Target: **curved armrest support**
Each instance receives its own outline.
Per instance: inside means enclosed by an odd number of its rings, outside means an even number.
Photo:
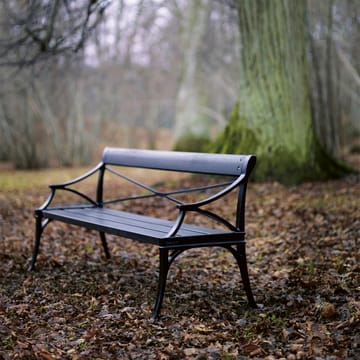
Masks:
[[[55,195],[55,188],[51,188],[50,193],[47,199],[40,207],[35,210],[35,214],[37,214],[48,207],[50,204]]]
[[[246,177],[244,173],[235,180],[235,181],[221,191],[213,195],[206,199],[196,202],[192,203],[188,203],[177,205],[180,210],[189,211],[194,210],[200,207],[208,204],[215,201],[224,196],[230,192],[235,188],[245,181]]]
[[[210,211],[197,208],[199,209],[195,209],[194,211],[200,214],[204,215],[213,220],[216,221],[221,224],[228,228],[228,229],[232,231],[237,232],[240,230],[237,228],[232,224],[228,221],[222,217]]]
[[[185,217],[185,211],[181,210],[180,210],[177,218],[174,224],[170,230],[167,235],[167,237],[171,237],[175,236],[178,231],[180,228],[182,224]]]
[[[55,184],[50,184],[49,187],[53,189],[60,189],[70,185],[72,185],[86,179],[98,171],[103,165],[103,164],[101,161],[98,165],[84,174],[74,179],[67,181],[63,183]]]
[[[71,192],[81,197],[90,203],[97,206],[99,204],[88,196],[74,189],[68,188],[66,187],[75,184],[89,177],[98,171],[103,165],[102,161],[98,165],[81,176],[66,182],[57,184],[49,184],[50,189],[50,193],[47,199],[40,207],[35,210],[35,214],[39,214],[48,207],[51,203],[54,197],[57,190],[63,190]]]

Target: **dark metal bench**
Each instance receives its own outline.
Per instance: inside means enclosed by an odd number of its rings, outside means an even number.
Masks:
[[[98,231],[107,259],[110,255],[106,240],[105,233],[112,234],[159,246],[160,256],[158,288],[157,297],[152,317],[156,318],[159,314],[164,295],[168,271],[173,261],[184,251],[194,248],[219,246],[228,249],[235,258],[239,267],[248,302],[251,307],[257,306],[253,297],[248,276],[245,247],[245,201],[248,178],[257,161],[255,155],[228,155],[114,148],[106,148],[103,153],[101,162],[94,168],[79,178],[60,184],[50,186],[51,192],[45,203],[35,211],[36,230],[34,247],[30,269],[34,268],[39,249],[41,235],[46,226],[53,220],[65,222]],[[228,181],[222,180],[216,184],[169,191],[160,191],[128,176],[121,172],[122,167],[129,167],[173,171],[190,173],[220,175],[226,177]],[[115,209],[111,205],[126,203],[133,200],[147,201],[151,198],[162,198],[174,203],[177,213],[176,219],[170,220],[137,214],[132,212]],[[114,174],[142,190],[140,195],[104,200],[104,177],[106,173]],[[237,192],[236,216],[233,223],[211,210],[206,209],[206,205],[212,204],[234,190]],[[85,200],[85,203],[56,206],[51,206],[56,190],[66,190]],[[74,186],[97,172],[96,200],[74,188]],[[185,219],[189,213],[196,213],[222,225],[222,229],[185,223]],[[191,203],[185,203],[179,200],[179,195],[192,192],[215,190],[217,192],[204,199]]]

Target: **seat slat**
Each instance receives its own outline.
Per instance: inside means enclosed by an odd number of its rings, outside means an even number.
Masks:
[[[95,214],[97,210],[101,213],[105,211],[107,215],[115,221],[120,218],[125,220],[126,218],[126,223],[134,221],[136,225],[141,224],[148,224],[151,226],[155,225],[160,228],[158,229],[163,228],[166,233],[167,234],[170,229],[174,224],[174,221],[164,220],[166,219],[155,218],[143,215],[107,208],[93,208]],[[206,235],[213,233],[219,233],[219,230],[198,226],[187,224],[183,224],[177,236],[187,236]]]

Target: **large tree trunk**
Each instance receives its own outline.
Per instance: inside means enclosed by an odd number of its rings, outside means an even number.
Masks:
[[[238,104],[234,111],[226,128],[215,144],[216,151],[242,153],[254,152],[258,157],[258,163],[255,175],[258,180],[276,179],[284,183],[291,184],[314,178],[324,178],[341,174],[343,169],[322,150],[316,140],[312,124],[308,79],[308,67],[306,59],[305,29],[306,19],[306,0],[295,1],[281,0],[276,1],[258,0],[239,0],[238,5],[242,52],[241,65],[241,84]]]

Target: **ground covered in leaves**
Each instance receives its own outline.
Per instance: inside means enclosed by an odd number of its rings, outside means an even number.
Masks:
[[[222,249],[197,249],[185,252],[171,267],[161,318],[154,322],[150,318],[157,288],[158,250],[154,247],[114,237],[109,238],[112,255],[111,260],[104,260],[97,233],[54,222],[45,230],[36,272],[27,271],[32,248],[34,224],[33,209],[45,200],[47,193],[45,186],[1,186],[0,194],[0,359],[244,359],[248,358],[269,359],[355,359],[360,357],[360,285],[359,281],[360,195],[360,183],[358,175],[325,183],[309,183],[287,189],[277,183],[251,184],[248,189],[247,210],[247,245],[250,276],[255,297],[260,306],[258,310],[248,309],[239,273],[231,254]],[[220,206],[220,212],[232,214],[233,197]],[[153,213],[167,213],[167,208],[156,206]],[[197,182],[196,177],[180,181]]]

